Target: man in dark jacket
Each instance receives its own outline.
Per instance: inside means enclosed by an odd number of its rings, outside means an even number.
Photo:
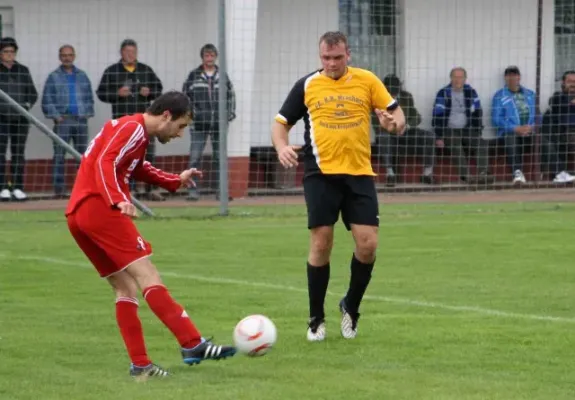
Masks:
[[[470,180],[468,160],[465,153],[465,147],[475,153],[477,162],[478,183],[492,183],[493,177],[488,174],[488,146],[482,138],[483,121],[483,112],[479,97],[475,89],[466,83],[467,75],[465,68],[458,67],[451,70],[450,75],[451,83],[438,91],[433,109],[432,125],[435,129],[438,147],[448,149],[457,163],[460,179],[466,182]]]
[[[568,172],[568,163],[569,145],[574,141],[575,135],[575,70],[571,70],[564,73],[562,79],[562,90],[553,94],[549,100],[549,108],[545,113],[543,117],[542,130],[542,139],[543,157],[545,162],[544,169],[553,176],[553,182],[558,183],[570,183],[575,181],[575,177]]]
[[[396,152],[401,148],[401,153],[406,154],[409,149],[419,155],[423,155],[423,172],[421,176],[421,183],[430,184],[434,183],[433,174],[433,170],[435,155],[435,137],[434,133],[417,127],[421,124],[422,118],[415,106],[412,94],[402,88],[401,80],[396,76],[392,74],[386,76],[383,80],[384,85],[392,96],[399,104],[405,115],[407,126],[406,132],[401,136],[388,133],[383,130],[375,113],[372,114],[372,125],[376,131],[376,138],[379,148],[379,156],[380,162],[386,169],[386,182],[387,186],[394,186],[396,182],[396,176],[393,166],[392,160]]]
[[[120,44],[121,60],[109,66],[104,72],[96,92],[98,97],[101,101],[112,105],[112,118],[119,118],[126,115],[145,112],[150,103],[162,93],[163,87],[161,82],[151,67],[137,60],[138,52],[137,43],[131,39],[126,39]],[[145,185],[145,193],[142,197],[149,200],[160,201],[165,199],[158,193],[152,193],[152,185]],[[155,140],[150,140],[145,159],[153,164],[155,155]],[[135,189],[135,184],[133,180],[130,185],[133,192]]]
[[[191,101],[193,109],[193,124],[190,130],[191,137],[190,164],[192,168],[199,168],[201,157],[206,145],[209,136],[212,147],[212,171],[217,171],[216,180],[212,183],[214,188],[219,189],[219,141],[220,137],[219,126],[219,71],[216,62],[218,53],[216,47],[212,44],[206,44],[201,48],[200,53],[202,64],[190,72],[188,77],[184,83],[182,91],[186,93]],[[235,95],[232,83],[227,75],[227,106],[228,112],[227,121],[231,122],[235,117]],[[199,199],[198,186],[190,190],[188,200],[195,201]]]
[[[14,108],[4,101],[0,101],[0,201],[8,201],[12,199],[19,201],[28,200],[24,188],[25,147],[29,131],[30,124],[28,120],[17,112]],[[15,60],[18,49],[17,41],[10,37],[5,37],[0,40],[0,88],[14,100],[27,110],[31,110],[38,98],[38,94],[28,68]],[[6,154],[9,142],[10,144],[11,159],[10,166],[11,185],[9,185],[6,176]]]

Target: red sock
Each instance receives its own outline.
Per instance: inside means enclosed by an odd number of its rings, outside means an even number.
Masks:
[[[116,301],[116,316],[118,325],[131,361],[135,366],[147,366],[152,362],[148,358],[144,339],[142,325],[138,315],[138,302],[136,298],[120,297]]]
[[[155,285],[144,289],[143,294],[151,309],[154,313],[174,335],[182,348],[192,348],[201,342],[201,335],[185,311],[171,296],[167,288],[161,285]]]

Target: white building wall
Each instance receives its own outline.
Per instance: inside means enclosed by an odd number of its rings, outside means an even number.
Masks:
[[[47,75],[58,66],[57,50],[62,43],[70,43],[77,48],[77,65],[88,73],[95,90],[104,69],[119,58],[119,43],[128,36],[139,42],[141,60],[154,69],[167,89],[180,89],[189,71],[200,63],[199,49],[206,42],[217,44],[217,1],[211,0],[122,0],[81,1],[77,0],[0,0],[0,7],[14,7],[14,34],[20,46],[18,59],[29,67],[40,94]],[[537,0],[401,0],[399,22],[399,73],[407,89],[414,94],[416,105],[424,117],[423,126],[430,126],[432,105],[436,91],[448,82],[448,73],[453,66],[462,65],[468,70],[469,82],[478,90],[485,109],[485,125],[490,127],[490,106],[492,94],[503,85],[502,71],[509,64],[518,64],[523,74],[523,84],[535,89],[537,31]],[[296,79],[320,66],[316,42],[323,32],[338,28],[338,0],[294,0],[290,2],[279,0],[229,0],[229,10],[228,62],[229,74],[240,95],[238,99],[250,104],[238,104],[239,118],[230,126],[230,155],[243,155],[248,146],[268,146],[271,121]],[[553,0],[544,0],[543,60],[541,101],[544,109],[550,94],[555,90],[553,60]],[[32,127],[26,153],[28,159],[51,158],[53,144],[45,135]],[[110,115],[110,106],[96,100],[96,117],[89,121],[92,137]],[[158,155],[186,154],[190,146],[187,133],[183,139],[158,148]],[[301,121],[292,132],[292,143],[303,143]],[[38,102],[32,112],[51,128],[51,122],[44,119]],[[255,48],[243,42],[255,36]],[[239,3],[249,5],[250,10],[238,10]],[[248,67],[255,64],[253,72]]]
[[[503,72],[507,65],[518,65],[522,74],[522,84],[535,91],[536,85],[537,46],[537,0],[403,0],[401,9],[403,33],[400,39],[401,53],[403,57],[401,73],[407,89],[413,93],[417,107],[423,116],[423,126],[430,127],[433,102],[438,89],[449,83],[449,71],[456,66],[463,66],[468,71],[468,82],[478,91],[484,110],[485,137],[492,137],[494,133],[491,124],[491,102],[493,94],[504,85]],[[542,74],[545,80],[542,86],[542,103],[546,104],[553,86],[553,62],[550,56],[553,52],[553,0],[545,0],[545,31],[543,35],[544,59]]]
[[[153,68],[163,83],[165,90],[180,89],[189,71],[200,63],[199,49],[206,42],[217,43],[217,8],[206,0],[121,0],[82,1],[78,0],[0,0],[0,7],[12,6],[14,11],[14,33],[19,45],[18,60],[29,67],[40,95],[48,74],[59,65],[58,47],[66,42],[75,46],[77,55],[76,64],[88,73],[95,91],[103,71],[110,64],[119,61],[119,45],[124,38],[129,37],[138,41],[140,60]],[[32,127],[25,155],[29,159],[48,158],[52,157],[52,142],[47,136]],[[92,137],[111,114],[111,106],[96,99],[96,117],[90,120],[90,129]],[[182,139],[157,148],[158,154],[185,154],[189,148],[189,134]],[[51,128],[53,123],[43,118],[39,100],[32,112]]]
[[[256,78],[253,97],[255,102],[252,113],[251,146],[271,146],[270,129],[273,119],[294,83],[300,78],[321,66],[318,53],[318,39],[325,31],[338,29],[338,0],[294,0],[290,1],[280,0],[259,0],[256,54]],[[303,124],[301,120],[291,131],[290,142],[296,144],[303,144]]]

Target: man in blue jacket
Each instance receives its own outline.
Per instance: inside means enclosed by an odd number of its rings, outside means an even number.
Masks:
[[[70,45],[62,45],[59,50],[60,66],[48,75],[44,88],[42,98],[42,109],[45,117],[54,121],[54,131],[60,138],[69,143],[73,142],[75,150],[82,154],[86,150],[88,139],[88,118],[94,117],[94,101],[91,82],[85,72],[74,65],[75,57],[74,47]],[[65,187],[65,149],[54,141],[53,166],[53,181],[56,198],[66,198]]]
[[[523,160],[524,146],[529,142],[534,130],[536,117],[535,100],[535,93],[531,90],[526,88],[520,84],[520,72],[517,66],[508,66],[504,72],[506,86],[497,91],[493,97],[492,104],[492,122],[496,130],[497,138],[503,138],[505,145],[505,150],[511,170],[513,178],[512,183],[526,183],[526,179],[523,172]]]
[[[482,138],[482,131],[483,125],[482,121],[483,113],[479,97],[475,89],[466,83],[467,73],[463,67],[456,67],[451,70],[450,75],[451,83],[438,91],[433,109],[432,122],[436,136],[436,146],[440,148],[447,148],[457,163],[460,179],[465,182],[475,181],[469,175],[469,163],[464,150],[468,149],[475,153],[477,164],[477,183],[483,184],[492,183],[493,179],[488,172],[488,149],[485,142]]]

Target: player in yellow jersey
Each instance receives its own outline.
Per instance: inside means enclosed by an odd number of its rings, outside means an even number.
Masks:
[[[348,66],[350,52],[346,36],[339,32],[327,32],[319,40],[319,50],[322,68],[298,80],[292,88],[275,119],[272,129],[272,141],[282,165],[287,168],[294,168],[298,164],[297,147],[289,145],[288,138],[289,131],[302,117],[305,125],[304,165],[305,171],[303,182],[311,238],[307,267],[310,315],[307,337],[309,341],[322,341],[326,335],[324,304],[330,273],[330,258],[333,242],[334,226],[341,212],[346,229],[351,231],[356,244],[351,263],[351,274],[348,292],[338,305],[342,314],[341,333],[344,338],[351,339],[356,337],[360,304],[372,275],[378,241],[379,211],[373,171],[371,163],[370,115],[374,110],[384,131],[402,135],[405,129],[405,116],[398,104],[391,96],[379,78],[369,71]]]

